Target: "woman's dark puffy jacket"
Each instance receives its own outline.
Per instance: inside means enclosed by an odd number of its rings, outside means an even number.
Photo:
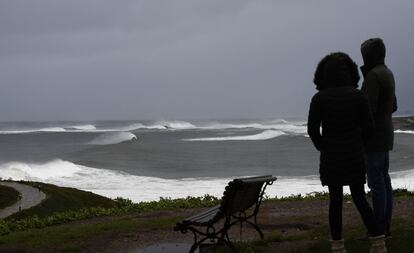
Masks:
[[[364,184],[366,180],[365,175],[364,141],[368,139],[373,131],[374,125],[367,98],[362,92],[355,88],[353,84],[338,86],[332,85],[328,88],[323,89],[313,96],[311,103],[308,120],[308,133],[316,148],[321,152],[320,157],[320,177],[323,185],[339,185]]]

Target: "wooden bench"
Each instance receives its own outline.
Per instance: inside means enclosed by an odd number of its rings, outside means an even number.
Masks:
[[[180,222],[178,222],[174,228],[175,231],[180,231],[183,233],[190,231],[194,234],[194,242],[189,252],[192,253],[204,242],[209,239],[212,241],[217,240],[217,243],[228,245],[235,253],[236,251],[229,238],[228,231],[234,224],[245,222],[254,227],[262,239],[265,238],[257,223],[257,217],[266,187],[274,182],[277,178],[270,175],[253,177],[243,178],[238,178],[230,181],[226,187],[220,204],[207,210],[187,218]]]

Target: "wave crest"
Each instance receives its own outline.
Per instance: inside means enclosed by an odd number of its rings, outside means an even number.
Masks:
[[[195,125],[189,122],[183,121],[159,121],[154,124],[164,126],[165,129],[175,129],[179,130],[192,129],[197,128]]]
[[[163,125],[154,124],[152,125],[145,125],[140,123],[136,123],[131,125],[130,125],[124,128],[125,131],[131,131],[141,129],[156,129],[160,130],[165,129],[167,128]]]
[[[63,178],[71,176],[75,173],[79,172],[80,168],[73,163],[57,159],[46,163],[40,164],[33,163],[15,162],[10,162],[0,165],[0,177],[3,179],[21,180],[32,181],[38,181],[47,180],[53,178]]]
[[[257,140],[265,140],[272,139],[285,134],[284,132],[275,130],[267,130],[260,133],[252,135],[238,136],[217,137],[197,138],[188,139],[184,139],[184,141],[229,141],[248,140],[252,141]]]
[[[109,132],[101,135],[97,137],[88,144],[95,145],[107,145],[118,144],[127,141],[135,140],[137,139],[136,135],[133,134],[129,132]]]
[[[94,125],[90,124],[85,124],[87,125],[76,125],[67,127],[68,129],[81,130],[96,130],[96,127]]]
[[[395,133],[399,133],[410,134],[414,134],[414,130],[403,130],[397,129],[399,130],[395,130]]]
[[[238,129],[249,128],[267,130],[273,130],[282,131],[286,133],[297,134],[307,134],[307,127],[302,123],[290,123],[284,120],[274,120],[274,121],[259,123],[241,123],[237,124],[233,123],[231,124],[216,122],[210,123],[199,128],[206,129],[211,129],[215,130],[226,129]]]

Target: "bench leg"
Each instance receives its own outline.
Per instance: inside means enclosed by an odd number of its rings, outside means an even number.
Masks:
[[[198,247],[199,246],[195,244],[194,243],[192,247],[191,245],[191,248],[189,252],[190,253],[194,253],[195,251]]]
[[[263,239],[264,239],[264,235],[260,228],[259,227],[257,223],[257,217],[255,213],[254,216],[254,222],[249,221],[251,220],[245,219],[243,221],[249,224],[254,227],[259,234],[260,238]],[[241,220],[240,222],[242,222]]]
[[[191,248],[189,252],[190,253],[194,253],[196,249],[197,249],[199,245],[196,243],[194,243]]]
[[[225,234],[226,239],[222,238],[221,239],[220,241],[224,242],[224,244],[228,246],[234,253],[237,253],[237,251],[233,244],[231,242],[227,232],[226,231],[226,236]]]
[[[215,234],[214,236],[206,237],[200,240],[197,239],[197,236],[195,232],[193,232],[194,234],[194,242],[191,248],[190,249],[189,253],[194,253],[196,250],[204,241],[213,239],[217,239],[217,243],[220,244],[224,245],[228,247],[232,250],[233,253],[237,253],[238,252],[234,246],[231,242],[227,232],[223,233],[220,237]]]
[[[224,244],[228,246],[232,251],[232,252],[237,253],[237,251],[233,244],[232,243],[230,239],[228,234],[228,230],[231,228],[231,224],[230,219],[226,219],[224,226],[224,227],[221,233],[221,237],[219,238],[219,242],[224,242]]]
[[[253,222],[245,221],[248,223],[252,225],[256,230],[259,234],[262,240],[263,238],[264,240],[264,235],[260,228],[259,227],[256,223],[251,223]]]
[[[254,225],[253,225],[258,232],[262,240],[263,238],[264,240],[264,235],[260,228],[259,227],[257,223],[257,213],[255,213],[254,218]]]
[[[199,244],[199,243],[197,239],[197,235],[195,231],[192,231],[194,235],[194,241],[193,245],[192,245],[190,250],[189,253],[194,253],[197,248]]]
[[[191,248],[190,249],[189,253],[194,253],[199,246],[205,241],[207,240],[216,239],[219,241],[222,239],[218,237],[217,234],[205,234],[199,232],[199,231],[190,228],[194,235],[194,242]],[[201,240],[198,240],[197,233],[199,233],[204,236]],[[225,241],[224,239],[223,241]]]

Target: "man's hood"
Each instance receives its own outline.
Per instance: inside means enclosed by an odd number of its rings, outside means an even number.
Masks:
[[[364,61],[364,65],[361,68],[362,72],[364,75],[373,68],[378,65],[380,65],[384,64],[385,56],[385,46],[381,38],[374,38],[366,41],[361,45],[361,53]]]

